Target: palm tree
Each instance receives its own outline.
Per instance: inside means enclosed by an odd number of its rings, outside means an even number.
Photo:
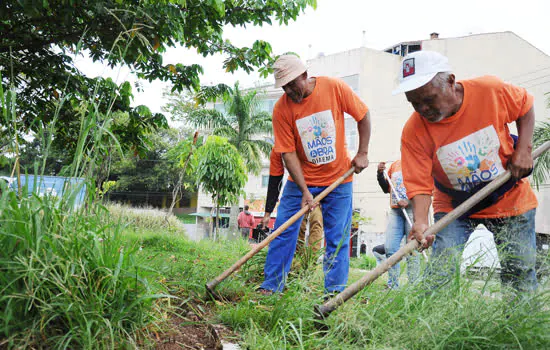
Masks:
[[[215,109],[196,109],[188,113],[185,119],[189,124],[197,128],[206,129],[216,135],[226,137],[231,144],[235,146],[242,157],[249,172],[258,175],[262,168],[262,159],[268,156],[273,145],[264,138],[272,134],[272,121],[271,114],[260,109],[260,101],[255,90],[244,92],[239,89],[237,82],[233,89],[224,99],[224,107],[225,113]],[[239,210],[238,202],[231,204],[229,228],[230,232],[237,232],[237,218]]]
[[[541,155],[538,158],[535,162],[533,172],[533,178],[535,185],[538,191],[540,185],[548,182],[550,170],[550,152],[546,152]],[[535,149],[540,146],[544,143],[550,140],[550,122],[542,122],[535,126],[533,137],[533,145]]]
[[[272,147],[271,143],[265,140],[265,137],[271,134],[272,122],[271,114],[265,111],[260,111],[260,105],[261,101],[254,90],[246,92],[239,90],[239,86],[237,82],[234,88],[224,102],[225,113],[215,109],[200,109],[192,111],[187,115],[186,120],[189,124],[197,128],[208,129],[215,135],[226,137],[237,149],[244,160],[249,172],[258,175],[262,168],[262,161],[263,157],[268,157]]]

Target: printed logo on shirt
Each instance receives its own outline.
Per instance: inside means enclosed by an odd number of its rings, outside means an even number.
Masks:
[[[408,198],[406,193],[406,189],[404,185],[402,173],[402,171],[397,171],[399,172],[393,172],[391,176],[391,179],[395,192],[393,190],[391,193],[391,205],[393,206],[397,206],[398,202],[401,200],[405,200]]]
[[[410,58],[403,61],[403,76],[404,78],[415,74],[415,63],[414,58]]]
[[[302,119],[296,120],[297,129],[301,139],[303,148],[309,162],[316,164],[326,164],[336,160],[336,131],[333,116],[331,110],[326,110],[311,115]]]
[[[457,141],[439,148],[437,152],[438,159],[450,182],[455,190],[468,191],[483,182],[490,182],[505,171],[499,156],[500,142],[495,128],[492,125],[477,131]]]

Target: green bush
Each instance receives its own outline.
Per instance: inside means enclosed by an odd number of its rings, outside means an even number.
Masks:
[[[352,258],[350,261],[350,266],[354,268],[357,268],[367,270],[371,270],[375,268],[376,266],[376,259],[372,256],[366,255],[362,255],[356,258]]]
[[[154,300],[163,295],[157,295],[140,266],[135,261],[135,253],[139,246],[124,245],[120,238],[121,226],[110,223],[108,210],[91,202],[77,210],[65,197],[56,206],[50,196],[41,197],[34,195],[19,200],[13,191],[8,191],[3,184],[0,206],[0,343],[17,348],[51,347],[56,348],[116,348],[135,347],[137,343],[136,336],[151,319]]]

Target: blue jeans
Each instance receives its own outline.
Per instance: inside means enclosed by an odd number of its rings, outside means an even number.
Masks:
[[[377,252],[373,252],[373,256],[375,257],[376,261],[376,266],[378,266],[386,260],[386,256],[378,253]]]
[[[536,257],[535,208],[525,213],[517,216],[493,219],[472,219],[456,220],[436,235],[433,247],[432,258],[428,270],[428,274],[436,284],[443,284],[448,280],[449,276],[454,274],[459,265],[464,247],[471,234],[479,224],[485,225],[487,229],[493,233],[496,245],[498,249],[501,266],[501,283],[513,287],[516,291],[523,292],[534,291],[537,287],[537,280],[535,270]],[[444,217],[446,213],[438,213],[434,215],[436,222]]]
[[[352,182],[339,185],[321,201],[326,247],[323,269],[325,274],[325,292],[343,291],[347,283],[349,268],[349,246],[352,210]],[[295,253],[298,234],[302,218],[291,225],[270,243],[264,269],[265,280],[260,288],[278,292],[282,291]],[[292,216],[301,209],[302,194],[297,185],[291,181],[287,181],[278,209],[277,216],[274,227],[276,229],[284,223]],[[319,195],[326,187],[308,187],[313,196]]]
[[[408,235],[411,229],[403,213],[402,209],[398,209],[392,208],[389,214],[389,220],[385,235],[385,243],[386,257],[388,258],[397,252],[401,248],[401,243]],[[418,277],[419,269],[419,255],[414,256],[410,255],[407,258],[407,271],[409,283],[414,283]],[[398,282],[400,274],[400,264],[398,263],[393,266],[389,269],[388,288],[398,288]],[[410,206],[406,210],[411,222],[413,219],[413,214],[412,209]]]

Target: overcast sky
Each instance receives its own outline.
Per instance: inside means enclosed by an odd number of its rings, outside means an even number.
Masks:
[[[298,53],[304,59],[314,58],[318,53],[330,54],[357,48],[363,45],[371,48],[382,49],[403,41],[428,39],[431,32],[438,32],[444,38],[491,32],[512,31],[546,53],[550,55],[550,0],[467,0],[455,1],[433,0],[385,0],[379,1],[357,0],[318,0],[317,10],[309,9],[286,27],[273,26],[238,28],[227,27],[223,36],[237,45],[249,46],[257,39],[268,41],[272,46],[275,54],[291,51]],[[202,84],[232,83],[239,79],[242,87],[250,86],[261,79],[257,74],[247,75],[241,71],[234,74],[224,73],[222,56],[205,58],[182,48],[168,50],[164,57],[164,63],[202,64],[205,72],[202,78]],[[159,112],[165,102],[162,98],[162,92],[169,84],[158,82],[143,82],[144,91],[140,93],[135,92],[135,104],[146,104],[153,112]],[[92,64],[86,59],[80,59],[77,65],[91,76],[111,76],[120,82],[125,80],[136,81],[128,69],[119,69],[113,72],[98,63]],[[506,47],[501,54],[506,55]]]

